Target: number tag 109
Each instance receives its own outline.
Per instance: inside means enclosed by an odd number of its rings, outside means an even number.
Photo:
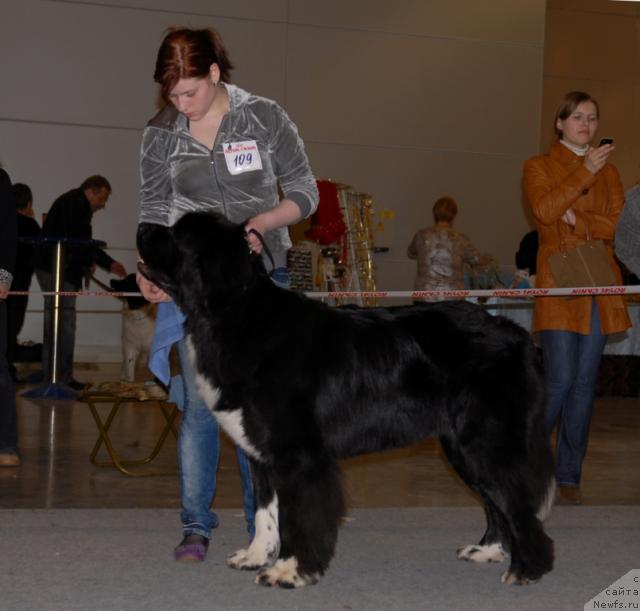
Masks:
[[[223,150],[228,171],[233,175],[237,175],[249,171],[262,170],[262,165],[260,155],[256,141],[250,139],[250,141],[223,143]]]

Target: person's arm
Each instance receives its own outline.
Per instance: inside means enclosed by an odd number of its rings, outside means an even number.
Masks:
[[[319,195],[316,181],[311,171],[303,142],[298,133],[297,127],[282,108],[273,104],[269,127],[271,138],[268,149],[272,152],[273,167],[284,196],[278,205],[273,209],[257,215],[247,222],[247,230],[252,228],[263,234],[269,231],[294,224],[300,220],[309,217],[317,208],[319,201]],[[256,252],[261,252],[262,245],[254,235],[248,235],[249,247]]]
[[[140,175],[141,179],[139,224],[137,229],[136,242],[140,260],[149,262],[153,267],[153,262],[171,256],[169,233],[169,218],[172,189],[170,170],[167,159],[168,135],[158,129],[147,127],[143,134],[140,156]],[[138,271],[136,279],[142,294],[149,301],[155,303],[172,300],[158,287],[145,278]]]
[[[574,233],[579,236],[585,238],[609,240],[613,240],[616,227],[624,206],[624,189],[618,171],[612,164],[608,164],[601,172],[601,178],[606,182],[607,194],[606,210],[604,212],[580,211],[575,212],[576,219]]]
[[[16,256],[17,244],[17,231],[16,208],[15,201],[10,179],[8,175],[4,170],[0,169],[0,299],[6,299],[12,282]]]
[[[536,157],[525,162],[523,177],[523,189],[536,219],[543,225],[552,225],[562,218],[582,194],[585,189],[589,189],[596,181],[596,176],[582,165],[578,165],[574,171],[565,177],[562,181],[558,181],[553,177],[544,157]]]
[[[251,229],[258,231],[262,236],[269,231],[294,224],[302,219],[302,213],[298,203],[290,199],[284,198],[280,202],[276,207],[268,211],[262,213],[248,220],[245,226],[247,233]],[[247,238],[250,249],[258,253],[262,251],[262,245],[259,239],[255,235],[248,233]]]
[[[169,220],[171,207],[172,193],[171,171],[169,166],[168,155],[169,148],[174,145],[172,141],[174,136],[170,133],[154,127],[147,127],[143,133],[140,155],[140,177],[141,181],[139,222],[166,226],[170,224]]]
[[[477,266],[480,262],[483,257],[469,237],[464,234],[460,234],[461,238],[462,247],[463,253],[463,258],[464,262],[473,267]]]
[[[115,275],[122,277],[126,276],[126,270],[122,264],[115,260],[100,248],[96,247],[95,252],[95,262],[98,266]]]

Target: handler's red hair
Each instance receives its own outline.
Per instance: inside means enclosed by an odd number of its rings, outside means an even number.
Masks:
[[[220,80],[224,82],[230,82],[230,73],[234,66],[231,62],[220,36],[210,28],[197,30],[179,27],[169,29],[158,51],[154,75],[154,80],[161,85],[162,96],[167,99],[169,93],[181,78],[205,78],[209,74],[210,66],[214,63],[218,65],[220,72]]]

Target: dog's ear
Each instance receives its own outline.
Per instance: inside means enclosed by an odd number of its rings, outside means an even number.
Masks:
[[[149,280],[161,288],[175,299],[177,298],[176,292],[179,286],[179,271],[181,267],[180,254],[173,239],[171,228],[149,223],[142,223],[138,226],[137,239],[137,246],[144,263],[138,267],[139,272]]]
[[[251,278],[253,265],[247,243],[243,226],[229,221],[220,215],[211,213],[190,213],[183,216],[173,227],[172,235],[176,249],[180,251],[181,266],[180,281],[188,291],[201,300],[207,299],[209,307],[220,307],[231,302],[247,285]]]

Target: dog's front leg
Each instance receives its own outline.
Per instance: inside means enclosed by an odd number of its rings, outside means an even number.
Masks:
[[[255,535],[248,548],[239,550],[229,556],[227,560],[228,565],[234,568],[246,570],[255,570],[267,566],[273,565],[278,557],[280,549],[280,541],[278,511],[278,498],[270,480],[268,470],[261,464],[252,461],[252,472],[256,498]]]
[[[283,588],[297,588],[315,584],[327,568],[334,553],[339,525],[345,513],[345,508],[339,466],[332,457],[318,453],[309,454],[303,448],[298,456],[287,457],[278,472],[278,490],[281,545],[280,556],[274,565],[261,568],[256,575],[256,583],[265,586],[277,586]]]

